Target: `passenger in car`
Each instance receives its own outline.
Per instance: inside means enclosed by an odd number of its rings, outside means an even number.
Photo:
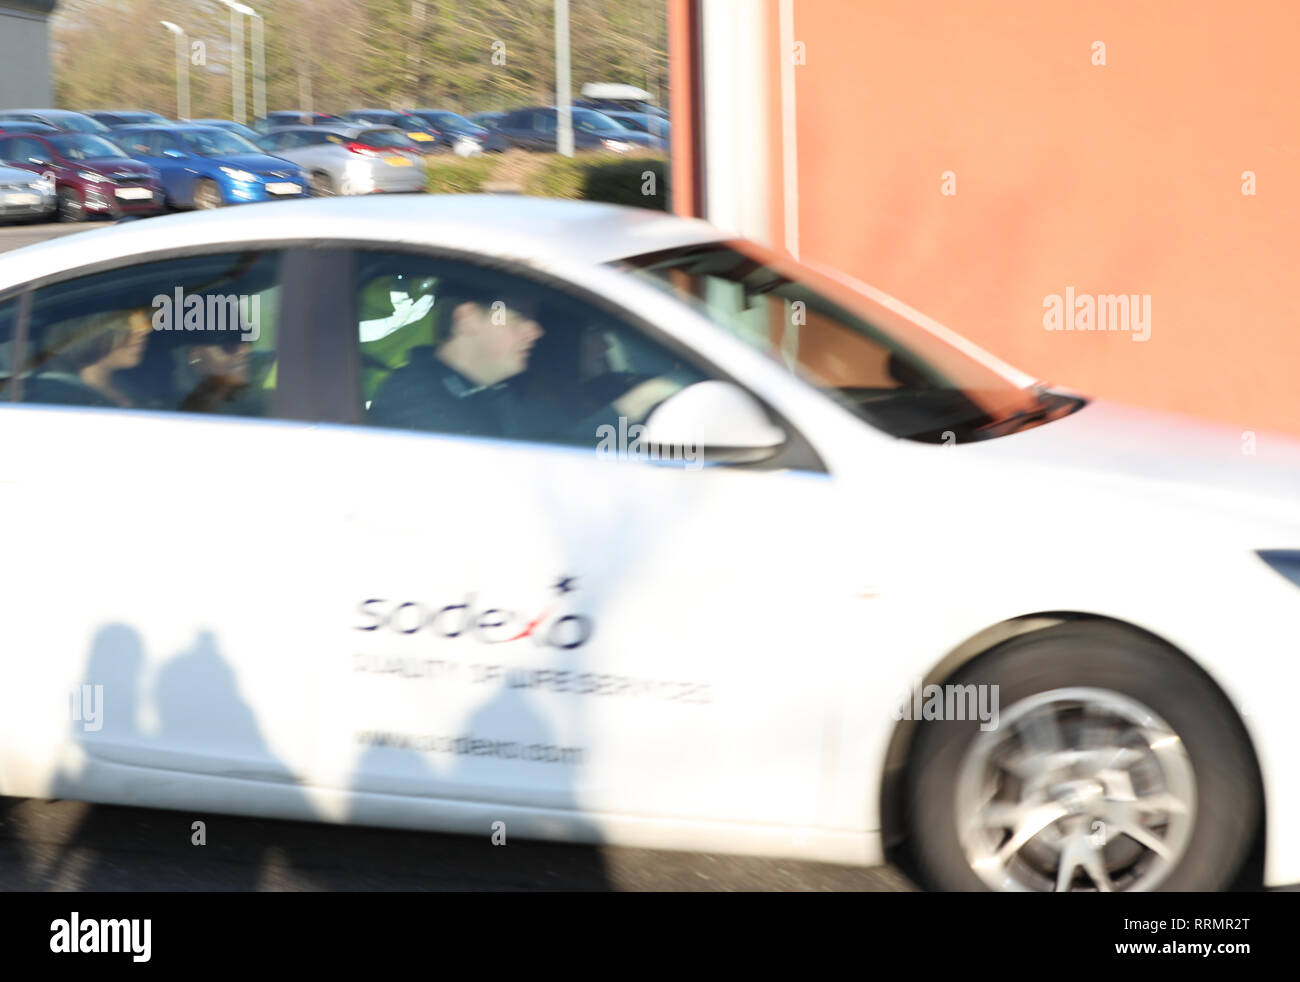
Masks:
[[[264,393],[251,387],[252,350],[249,344],[236,339],[219,344],[190,345],[177,352],[176,392],[185,393],[177,407],[182,411],[231,413],[241,415],[263,415]]]
[[[71,318],[54,324],[45,331],[34,366],[35,375],[23,382],[23,401],[91,406],[135,407],[141,400],[115,376],[123,370],[135,367],[142,360],[152,329],[150,311],[146,308],[103,312]]]
[[[597,428],[622,416],[635,423],[680,386],[664,378],[646,380],[584,419],[566,419],[548,403],[522,395],[509,383],[526,370],[535,344],[544,334],[532,304],[521,299],[507,303],[473,288],[442,287],[437,303],[449,305],[448,332],[438,345],[412,348],[408,363],[391,374],[375,394],[369,409],[369,422],[378,425],[459,434],[595,444]]]

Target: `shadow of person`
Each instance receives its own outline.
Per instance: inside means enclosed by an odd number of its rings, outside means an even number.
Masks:
[[[220,651],[213,633],[201,630],[190,648],[170,659],[160,670],[153,695],[159,726],[152,740],[160,752],[159,765],[201,776],[192,815],[206,824],[206,843],[198,853],[188,841],[189,855],[206,863],[223,862],[223,890],[257,889],[264,885],[270,867],[282,865],[292,846],[294,827],[286,822],[227,821],[226,814],[289,815],[301,821],[316,817],[296,773],[272,753],[254,712],[241,695],[237,675]]]
[[[72,738],[80,753],[76,769],[55,778],[53,796],[91,802],[40,877],[45,887],[60,890],[193,889],[196,884],[228,890],[254,890],[264,883],[269,858],[279,863],[280,840],[291,837],[292,824],[225,821],[224,814],[250,811],[312,817],[312,810],[291,769],[272,755],[250,706],[240,696],[237,677],[209,631],[199,632],[192,647],[163,662],[147,694],[147,653],[138,632],[126,625],[110,624],[96,632],[79,689],[87,693],[78,713],[75,697]],[[169,812],[138,808],[140,786]],[[158,724],[153,730],[142,724],[143,708],[150,703]],[[195,820],[205,824],[205,843],[200,847],[192,833]]]
[[[60,770],[50,791],[52,799],[75,799],[89,802],[115,798],[114,785],[120,778],[109,761],[138,750],[149,739],[141,730],[141,691],[145,657],[143,643],[137,631],[126,624],[112,623],[99,628],[92,640],[84,671],[69,694],[71,739],[78,752],[76,771]],[[39,871],[38,879],[53,889],[117,889],[100,874],[99,858],[119,837],[121,818],[110,809],[93,803],[87,804],[50,865]]]
[[[581,758],[559,746],[559,739],[531,698],[497,680],[500,686],[456,732],[439,735],[431,746],[368,745],[353,767],[349,823],[365,826],[397,824],[410,828],[451,822],[459,834],[404,836],[400,854],[391,857],[416,889],[523,889],[610,890],[595,828],[582,817],[574,792],[573,773]],[[370,849],[369,858],[384,864],[384,848]],[[407,679],[403,685],[430,684],[425,679]]]

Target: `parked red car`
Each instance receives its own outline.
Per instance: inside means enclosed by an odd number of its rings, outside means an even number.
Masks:
[[[132,158],[112,141],[94,134],[71,132],[43,134],[7,131],[0,122],[0,160],[14,167],[52,175],[56,185],[59,219],[66,221],[81,221],[92,215],[113,217],[154,214],[165,210],[165,197],[159,175],[152,167]]]

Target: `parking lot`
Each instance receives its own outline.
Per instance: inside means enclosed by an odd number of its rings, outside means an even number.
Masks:
[[[76,232],[98,227],[109,223],[96,223],[74,224],[52,222],[39,224],[18,224],[0,225],[0,252],[8,251]]]

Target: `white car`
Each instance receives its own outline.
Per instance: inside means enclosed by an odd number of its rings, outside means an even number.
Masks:
[[[1300,881],[1300,792],[1291,701],[1300,689],[1300,444],[1105,403],[1046,388],[875,289],[787,262],[696,221],[610,206],[505,196],[315,200],[165,218],[80,234],[0,256],[0,350],[5,454],[0,789],[2,794],[521,837],[877,864],[900,849],[924,884],[941,889],[1223,889],[1259,854],[1266,884]]]
[[[0,161],[0,220],[44,218],[54,215],[57,203],[53,177],[10,166]]]

